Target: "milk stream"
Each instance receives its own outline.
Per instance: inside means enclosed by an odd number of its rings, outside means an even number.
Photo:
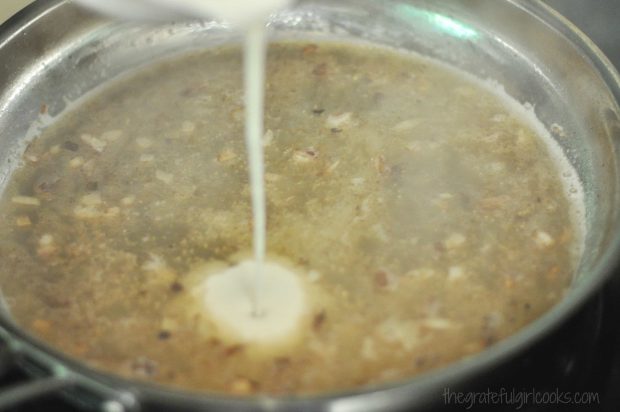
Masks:
[[[261,292],[264,282],[263,272],[266,252],[266,197],[264,183],[264,160],[262,142],[263,128],[266,48],[266,32],[265,23],[270,14],[289,5],[293,0],[114,0],[75,0],[85,5],[105,13],[125,18],[164,19],[168,17],[183,15],[205,18],[215,17],[223,19],[244,31],[245,136],[248,154],[253,222],[253,250],[256,267],[255,281],[251,292],[252,316],[256,318],[264,315],[261,303]]]
[[[256,270],[254,284],[251,292],[252,316],[256,318],[265,315],[261,297],[264,284],[264,265],[266,253],[266,221],[267,217],[264,178],[264,158],[262,140],[264,132],[264,109],[266,50],[266,33],[265,22],[269,14],[287,5],[289,0],[186,0],[177,2],[187,12],[220,17],[244,29],[244,77],[245,99],[245,137],[248,159],[251,194],[253,233],[253,249]],[[163,3],[172,0],[157,0]]]
[[[263,122],[264,106],[264,95],[266,52],[266,41],[265,30],[262,20],[248,26],[245,36],[244,53],[245,120],[245,135],[249,161],[253,222],[253,245],[256,268],[255,281],[252,299],[252,315],[258,317],[262,315],[261,300],[261,291],[263,283],[263,274],[266,249],[266,198],[264,180],[264,158],[262,142],[264,126]]]
[[[213,16],[222,18],[244,30],[244,77],[245,99],[245,137],[248,159],[251,194],[253,233],[253,250],[256,271],[251,294],[252,317],[257,318],[265,315],[261,297],[265,282],[264,275],[266,248],[266,197],[264,181],[264,158],[262,141],[264,132],[264,109],[266,50],[266,18],[272,13],[289,4],[291,0],[174,0],[174,5],[184,12],[200,16]],[[166,6],[171,6],[173,0],[151,0]]]

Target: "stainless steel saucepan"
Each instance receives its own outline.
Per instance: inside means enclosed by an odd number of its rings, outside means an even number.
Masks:
[[[516,100],[532,104],[539,118],[549,128],[554,122],[562,126],[566,137],[555,136],[578,172],[585,188],[587,234],[584,254],[571,289],[566,298],[540,318],[511,337],[474,356],[406,381],[348,392],[296,398],[236,398],[204,393],[193,393],[127,380],[97,371],[46,346],[13,323],[6,307],[0,315],[0,338],[36,380],[0,396],[0,407],[24,397],[59,390],[78,405],[109,411],[146,409],[155,404],[162,410],[291,411],[383,411],[422,408],[440,400],[444,387],[459,387],[500,366],[535,343],[559,325],[601,287],[603,281],[617,265],[620,248],[619,160],[620,130],[620,79],[610,63],[582,33],[539,0],[303,0],[293,9],[274,15],[269,24],[274,38],[333,38],[359,40],[415,51],[434,57],[483,78],[496,79]],[[33,122],[38,121],[43,102],[52,116],[62,112],[68,104],[120,74],[171,56],[198,49],[239,41],[239,36],[226,24],[216,21],[188,21],[166,24],[137,25],[93,14],[65,0],[38,1],[0,27],[0,191],[15,167],[15,160],[23,141],[33,135]]]

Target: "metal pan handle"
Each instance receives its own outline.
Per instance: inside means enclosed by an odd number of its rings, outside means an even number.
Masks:
[[[30,375],[29,379],[11,386],[0,388],[0,412],[10,410],[16,406],[52,394],[61,394],[66,396],[67,402],[88,407],[90,409],[98,409],[102,412],[131,412],[139,410],[139,402],[133,393],[108,386],[91,377],[75,372],[25,340],[16,339],[11,333],[0,325],[0,377],[13,369],[19,369]]]
[[[25,402],[33,400],[45,395],[51,394],[70,387],[74,385],[73,380],[67,377],[52,376],[50,377],[29,381],[11,386],[0,392],[0,411],[6,411]]]

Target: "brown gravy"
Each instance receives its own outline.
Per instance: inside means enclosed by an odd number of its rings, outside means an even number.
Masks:
[[[186,388],[238,394],[261,393],[282,394],[332,391],[406,378],[474,354],[521,329],[557,302],[571,282],[579,233],[571,219],[571,207],[556,163],[541,138],[497,96],[452,71],[421,58],[363,45],[283,43],[272,45],[269,52],[265,139],[269,254],[295,264],[317,291],[302,344],[268,356],[255,354],[241,343],[220,341],[190,298],[192,268],[213,262],[229,265],[251,250],[251,217],[244,141],[240,50],[229,48],[208,51],[166,62],[114,83],[59,119],[29,145],[0,202],[0,285],[18,323],[48,343],[93,366],[125,376]]]

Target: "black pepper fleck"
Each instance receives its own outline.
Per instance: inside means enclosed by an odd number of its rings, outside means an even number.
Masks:
[[[183,285],[181,283],[177,282],[173,282],[170,286],[170,290],[173,292],[178,293],[183,291],[184,289]]]
[[[75,152],[76,151],[79,149],[79,145],[78,144],[71,141],[65,141],[62,146],[64,149]]]
[[[88,182],[86,185],[86,190],[89,191],[97,191],[98,189],[98,182]]]
[[[315,331],[319,331],[325,322],[326,320],[326,313],[324,310],[316,314],[313,320],[313,328]]]

